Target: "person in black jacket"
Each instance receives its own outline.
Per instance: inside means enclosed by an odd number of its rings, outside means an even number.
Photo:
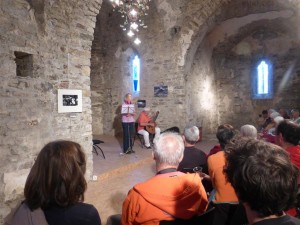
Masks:
[[[49,225],[101,225],[101,221],[97,209],[92,205],[84,203],[84,192],[86,191],[87,185],[84,175],[86,168],[86,160],[84,152],[81,146],[77,143],[70,141],[61,140],[48,143],[40,152],[27,178],[24,191],[25,199],[24,203],[27,204],[30,210],[40,209],[41,208]]]

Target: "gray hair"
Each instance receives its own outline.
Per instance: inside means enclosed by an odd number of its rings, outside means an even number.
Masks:
[[[257,130],[253,125],[245,124],[247,125],[243,125],[240,130],[241,131],[241,135],[244,137],[247,137],[256,139],[257,137]]]
[[[199,139],[199,131],[198,127],[194,126],[190,127],[186,127],[184,131],[184,135],[186,142],[187,142],[191,144],[192,144],[196,143]]]
[[[279,116],[282,116],[277,112],[272,112],[270,115],[271,118],[273,119]]]
[[[284,121],[284,118],[282,116],[278,116],[274,118],[274,122],[276,123],[277,126],[281,121]]]
[[[182,159],[184,150],[184,144],[183,139],[179,134],[170,132],[166,132],[162,134],[161,134],[157,140],[155,141],[153,153],[157,164],[160,165],[176,166],[177,167]]]

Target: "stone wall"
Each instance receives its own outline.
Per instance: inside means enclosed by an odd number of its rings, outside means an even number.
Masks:
[[[214,68],[211,61],[212,54],[212,50],[207,46],[209,46],[207,42],[203,41],[196,54],[192,65],[192,69],[191,74],[187,76],[186,98],[187,106],[187,111],[186,109],[187,117],[191,125],[195,124],[200,127],[201,125],[203,133],[207,134],[210,133],[214,133],[219,121],[218,115],[219,105],[218,98],[219,100],[219,93],[216,89],[215,74]]]
[[[1,219],[22,199],[24,184],[28,173],[39,151],[47,142],[59,139],[69,139],[80,143],[85,149],[87,157],[87,179],[92,173],[92,139],[90,85],[90,64],[91,48],[96,17],[101,5],[101,1],[49,1],[1,0],[0,5],[0,55],[1,63],[0,67],[1,75],[0,89],[1,103],[0,113],[1,117],[0,132],[1,143],[0,164],[0,224],[4,223]],[[57,110],[57,89],[80,89],[83,93],[83,113],[67,113],[59,114]],[[21,57],[23,53],[31,55],[32,65],[28,65],[29,72],[23,76],[17,76],[17,64],[26,69],[24,65],[16,59]]]
[[[282,4],[276,0],[187,0],[152,0],[149,15],[146,20],[148,28],[140,31],[141,46],[135,46],[125,35],[119,27],[122,18],[115,12],[108,1],[94,0],[79,1],[1,0],[0,5],[0,38],[1,104],[0,113],[1,117],[0,132],[1,143],[0,172],[0,225],[4,216],[22,197],[22,189],[29,170],[41,147],[48,142],[59,138],[75,140],[84,146],[88,158],[87,179],[92,173],[92,159],[91,148],[92,136],[105,133],[116,135],[121,134],[120,107],[124,94],[132,91],[132,79],[131,62],[136,53],[141,59],[141,92],[133,93],[134,101],[145,99],[148,106],[160,112],[157,122],[163,130],[172,126],[178,126],[182,129],[186,124],[203,125],[204,133],[213,133],[218,124],[228,122],[238,126],[244,123],[254,123],[257,115],[265,106],[284,107],[299,107],[299,63],[296,59],[299,55],[299,31],[298,0],[290,0]],[[263,53],[268,55],[274,64],[275,96],[273,100],[263,101],[253,101],[249,95],[250,75],[254,60]],[[83,91],[83,113],[57,113],[57,89],[68,89],[79,89]],[[168,97],[155,97],[153,88],[158,85],[168,86]],[[262,37],[259,44],[253,34],[264,29],[276,34],[275,38]],[[25,52],[30,58],[25,67],[16,58],[21,58]],[[291,77],[280,89],[281,78],[287,74]],[[17,63],[25,71],[24,75],[17,76]]]
[[[136,53],[140,55],[142,63],[141,70],[141,93],[133,93],[134,101],[145,98],[148,106],[160,112],[157,122],[162,129],[177,125],[182,128],[187,124],[195,123],[199,126],[203,119],[204,129],[209,133],[214,133],[217,125],[227,119],[223,114],[223,107],[231,109],[227,112],[241,111],[240,106],[231,107],[229,102],[238,98],[222,94],[220,87],[223,77],[218,74],[223,68],[224,58],[221,63],[217,60],[228,56],[222,54],[218,55],[216,48],[218,44],[227,46],[227,50],[234,47],[232,43],[226,42],[227,37],[236,37],[240,39],[245,33],[238,29],[256,21],[259,23],[265,23],[269,20],[289,18],[295,13],[290,10],[300,5],[296,0],[284,4],[274,0],[263,1],[253,0],[229,1],[225,0],[205,1],[192,0],[186,1],[161,1],[157,0],[152,3],[147,21],[148,29],[140,31],[141,46],[134,46],[121,30],[116,28],[122,19],[118,17],[109,4],[102,10],[107,13],[98,15],[95,36],[93,47],[92,78],[93,126],[94,134],[108,133],[117,135],[122,132],[119,111],[124,94],[132,90],[131,61]],[[157,85],[164,85],[168,86],[169,93],[168,97],[154,97],[153,88]],[[223,34],[219,33],[220,26],[223,22],[228,24]],[[249,115],[256,115],[258,110],[248,110]],[[248,84],[241,80],[242,85],[232,87],[238,89]]]
[[[219,95],[219,107],[220,123],[229,123],[238,128],[242,125],[247,124],[257,125],[258,115],[265,109],[273,108],[279,110],[280,108],[291,109],[300,107],[299,102],[300,91],[299,88],[299,68],[300,64],[298,59],[299,55],[299,37],[292,32],[293,28],[297,30],[296,25],[297,17],[293,16],[288,19],[281,20],[275,19],[271,22],[265,22],[263,29],[260,29],[259,24],[254,23],[239,30],[238,35],[229,39],[230,44],[219,43],[213,54],[213,66],[216,76],[216,82]],[[252,90],[253,86],[252,81],[257,72],[256,66],[258,62],[263,59],[268,59],[272,63],[273,77],[273,87],[274,95],[272,99],[258,100],[252,98]],[[276,23],[276,31],[274,29]]]

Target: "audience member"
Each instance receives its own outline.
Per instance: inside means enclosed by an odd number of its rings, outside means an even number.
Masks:
[[[219,129],[218,128],[217,137],[221,146],[222,151],[208,157],[208,166],[209,174],[214,188],[215,194],[211,193],[212,199],[212,204],[215,208],[215,214],[213,224],[218,225],[227,224],[231,217],[229,214],[230,211],[233,211],[233,208],[236,208],[238,204],[238,200],[234,190],[230,183],[227,182],[223,173],[223,168],[225,164],[225,156],[224,151],[225,147],[237,133],[232,126],[226,125]]]
[[[262,116],[264,120],[264,121],[261,128],[264,129],[271,123],[271,117],[270,119],[269,114],[267,110],[263,110],[262,112]]]
[[[278,124],[276,131],[277,136],[276,137],[276,143],[288,152],[291,161],[299,170],[300,168],[300,127],[297,125],[293,123],[286,120]],[[290,215],[294,216],[297,214],[296,209],[297,208],[293,208],[286,212]],[[300,184],[300,179],[299,177],[298,184]],[[299,205],[296,207],[299,208]]]
[[[240,130],[241,136],[246,137],[254,138],[255,140],[257,137],[257,130],[253,125],[245,124],[247,125],[243,125]]]
[[[298,169],[290,162],[288,154],[278,146],[258,140],[246,138],[243,138],[228,145],[225,151],[226,163],[224,170],[227,179],[232,185],[238,196],[239,200],[244,206],[248,220],[249,225],[300,225],[300,220],[287,215],[283,211],[293,206],[295,202],[298,188],[297,182],[299,174]]]
[[[197,172],[202,172],[203,178],[202,182],[204,187],[205,187],[206,192],[210,192],[212,189],[212,185],[210,180],[206,175],[208,174],[207,157],[205,153],[201,150],[195,147],[196,142],[199,140],[199,131],[198,127],[194,126],[190,127],[186,127],[184,131],[183,137],[185,146],[183,159],[180,163],[177,170],[185,173],[190,172],[190,173]],[[201,171],[198,170],[200,169]]]
[[[61,140],[49,143],[42,148],[27,178],[24,191],[25,199],[23,206],[29,208],[27,216],[25,212],[24,218],[17,217],[20,210],[16,212],[13,224],[27,224],[26,221],[31,213],[30,211],[36,211],[42,209],[42,213],[40,218],[45,217],[48,225],[100,225],[101,221],[98,212],[94,206],[89,204],[83,203],[84,199],[84,195],[87,185],[84,176],[86,168],[86,162],[85,155],[81,146],[74,142]],[[40,225],[44,224],[41,220]],[[23,207],[18,208],[23,210]],[[34,220],[37,218],[30,218]]]
[[[300,129],[299,125],[297,125],[291,122],[285,120],[285,121],[280,122],[276,129],[277,139],[277,144],[283,148],[289,153],[291,161],[300,169]]]
[[[201,150],[196,148],[195,145],[199,139],[199,129],[195,126],[191,126],[193,127],[186,127],[184,131],[183,137],[185,146],[183,159],[180,163],[178,167],[178,171],[185,172],[192,172],[193,168],[198,167],[202,167],[202,172],[206,173],[207,174],[208,173],[207,162],[207,157],[205,153]]]
[[[275,131],[277,126],[280,122],[284,120],[284,118],[280,116],[281,115],[277,112],[272,112],[270,116],[272,122],[266,127],[260,135],[265,141],[275,144],[276,142],[276,136]]]
[[[201,182],[201,179],[199,175],[195,173],[187,174],[177,171],[178,166],[183,157],[184,145],[182,137],[175,133],[162,133],[154,144],[153,157],[156,163],[156,168],[157,174],[152,178],[136,185],[129,191],[128,195],[123,204],[122,213],[122,225],[150,224],[154,225],[163,220],[188,219],[196,215],[202,214],[206,210],[208,202],[205,190]]]
[[[279,110],[280,115],[285,119],[290,119],[290,117],[287,110],[282,108]]]
[[[299,110],[295,109],[294,109],[290,112],[292,112],[292,116],[291,120],[295,123],[299,125],[300,125],[300,123]]]
[[[221,135],[224,129],[226,129],[235,130],[232,128],[234,127],[229,124],[222,124],[224,125],[219,125],[217,131],[216,136],[219,142],[219,144],[214,146],[210,151],[208,155],[208,157],[211,155],[215,154],[220,151],[222,150],[221,143],[222,141],[222,145],[225,146],[225,144],[226,144],[228,140],[229,140],[233,137],[229,137],[229,139],[227,140],[227,138],[222,136],[223,135]]]

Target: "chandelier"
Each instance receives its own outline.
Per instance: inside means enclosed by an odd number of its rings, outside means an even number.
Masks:
[[[138,33],[140,28],[147,28],[147,24],[146,26],[144,22],[144,17],[148,15],[147,11],[149,10],[149,2],[152,0],[110,0],[114,9],[115,9],[120,13],[122,18],[124,18],[124,20],[122,24],[120,24],[120,27],[126,32],[129,37],[135,37],[134,42],[137,46],[141,43],[140,39],[138,37]]]

